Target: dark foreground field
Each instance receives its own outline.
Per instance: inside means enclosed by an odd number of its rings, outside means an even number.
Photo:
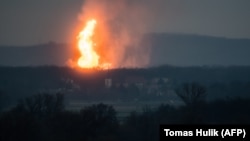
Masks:
[[[250,124],[250,98],[250,67],[183,67],[164,66],[160,67],[143,69],[128,69],[96,70],[98,69],[77,71],[66,67],[0,67],[0,96],[1,100],[0,109],[0,140],[6,141],[17,140],[35,140],[39,141],[50,140],[66,141],[71,140],[101,141],[124,140],[142,140],[146,141],[159,140],[159,124],[189,124],[193,125],[200,124]]]

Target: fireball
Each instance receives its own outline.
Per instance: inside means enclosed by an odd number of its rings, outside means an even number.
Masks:
[[[86,25],[83,30],[79,33],[78,38],[78,48],[80,52],[80,58],[79,58],[77,63],[79,67],[84,68],[90,68],[97,67],[99,64],[99,59],[100,57],[94,49],[95,44],[92,39],[92,36],[94,35],[94,31],[97,21],[93,19],[89,21],[88,21]]]

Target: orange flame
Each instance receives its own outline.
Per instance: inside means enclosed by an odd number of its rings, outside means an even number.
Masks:
[[[96,20],[92,19],[93,20],[89,20],[83,30],[79,33],[78,38],[78,48],[80,52],[80,58],[79,58],[77,63],[80,68],[91,68],[108,69],[112,67],[111,63],[105,62],[100,62],[99,60],[101,57],[98,53],[94,48],[96,44],[93,40],[92,37],[93,37],[95,28],[97,23]]]
[[[94,31],[96,24],[96,20],[93,19],[93,20],[88,21],[84,29],[79,33],[78,38],[78,47],[80,51],[81,56],[78,60],[78,66],[82,68],[90,68],[97,67],[99,64],[99,55],[95,52],[94,48],[93,48],[95,44],[92,40],[92,36],[94,35]]]

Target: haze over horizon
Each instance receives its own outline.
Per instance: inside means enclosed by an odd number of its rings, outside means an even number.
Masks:
[[[15,0],[0,0],[0,38],[1,56],[0,65],[65,65],[73,67],[78,65],[79,58],[86,62],[96,62],[94,66],[125,67],[141,67],[164,64],[179,65],[249,65],[249,57],[250,32],[249,28],[250,22],[250,2],[246,0],[191,0],[187,1],[183,0],[78,0],[47,0],[39,1],[25,0],[21,1]],[[86,38],[79,39],[79,33],[86,29],[86,23],[94,19],[97,25],[94,27],[92,35]],[[30,47],[25,49],[21,47]]]
[[[192,34],[231,38],[246,38],[250,39],[250,31],[248,30],[250,23],[249,14],[250,16],[250,1],[244,0],[194,0],[184,1],[186,0],[157,0],[153,1],[147,0],[136,0],[132,1],[124,0],[119,1],[124,1],[131,7],[141,8],[142,7],[146,9],[148,17],[147,18],[146,32],[160,32]],[[0,26],[0,45],[18,45],[22,46],[39,44],[51,41],[63,43],[70,43],[76,38],[74,38],[80,25],[79,18],[79,13],[81,13],[84,2],[84,0],[45,0],[41,1],[23,0],[22,1],[16,0],[2,0],[0,3],[0,17],[1,21]]]

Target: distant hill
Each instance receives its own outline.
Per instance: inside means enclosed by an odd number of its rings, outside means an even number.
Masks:
[[[232,39],[216,37],[206,36],[193,35],[177,34],[168,34],[164,33],[160,34],[158,33],[156,34],[149,34],[146,36],[146,40],[151,41],[152,47],[151,62],[150,64],[156,65],[167,64],[180,66],[207,65],[223,65],[227,66],[232,65],[250,65],[250,39]]]
[[[4,46],[0,47],[0,65],[9,66],[31,66],[50,65],[54,65],[61,66],[65,65],[68,59],[71,58],[73,51],[72,52],[72,47],[68,44],[61,44],[50,42],[50,43],[38,45],[24,47],[18,46]]]
[[[155,66],[165,64],[175,65],[179,66],[222,65],[250,65],[250,39],[230,39],[226,38],[205,36],[195,35],[181,34],[159,33],[146,34],[142,41],[142,46],[151,46],[150,62],[149,66]],[[9,66],[23,66],[56,65],[61,66],[66,64],[67,60],[73,56],[72,45],[66,44],[50,43],[38,45],[25,47],[11,46],[0,46],[0,65]]]

